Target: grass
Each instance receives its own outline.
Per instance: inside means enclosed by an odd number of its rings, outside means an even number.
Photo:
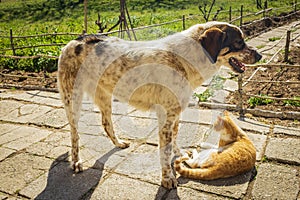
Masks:
[[[84,21],[83,4],[76,0],[3,0],[0,4],[0,35],[9,36],[9,30],[12,29],[14,35],[32,35],[44,33],[73,32],[78,33],[82,33],[84,26]],[[186,20],[186,28],[197,23],[203,23],[204,19],[201,12],[199,11],[198,6],[206,7],[203,4],[207,4],[206,8],[208,11],[211,1],[207,0],[147,0],[128,0],[127,5],[132,21],[133,27],[137,27],[160,23],[177,19],[181,19],[183,15],[190,16],[194,16],[193,19]],[[101,16],[100,21],[109,28],[117,23],[119,14],[119,1],[101,0],[103,1],[88,0],[88,24],[87,33],[98,33],[98,27],[95,23],[100,12]],[[232,18],[239,16],[239,8],[243,4],[245,13],[260,11],[256,7],[252,0],[248,0],[244,1],[240,0],[218,0],[212,10],[213,13],[222,7],[222,10],[216,20],[223,21],[228,21],[229,16],[227,11],[232,7]],[[38,71],[50,68],[55,69],[55,63],[49,59],[41,58],[34,60],[15,60],[0,58],[0,68],[6,68],[19,69],[31,71]],[[136,31],[138,40],[148,40],[160,38],[182,30],[182,22],[178,22],[158,27]],[[25,39],[14,39],[15,46],[26,46],[39,44],[60,43],[66,43],[77,36],[49,36],[45,37],[36,37]],[[17,50],[16,54],[20,56],[42,54],[59,56],[62,46],[56,46],[54,47],[41,47],[30,49]],[[269,1],[269,7],[283,8],[280,10],[275,11],[279,13],[286,10],[285,6],[293,4],[293,0],[284,0],[280,1]],[[9,38],[0,38],[0,48],[1,54],[12,55],[12,51],[3,51],[2,49],[10,48],[10,43]],[[247,17],[244,21],[252,21],[254,17]],[[254,18],[259,19],[263,15],[259,15]],[[210,19],[215,15],[211,14]]]

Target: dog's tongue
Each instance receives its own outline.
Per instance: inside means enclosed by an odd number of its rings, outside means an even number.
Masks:
[[[234,69],[235,70],[240,73],[243,73],[244,72],[246,68],[244,64],[237,59],[233,57],[232,56],[229,60],[229,63]]]

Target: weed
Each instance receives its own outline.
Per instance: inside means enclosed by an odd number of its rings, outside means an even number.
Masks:
[[[284,100],[283,102],[285,107],[286,106],[293,106],[300,107],[300,97],[294,97],[293,99],[295,100]]]
[[[206,102],[208,99],[209,98],[214,94],[212,90],[208,88],[209,89],[206,89],[203,93],[197,94],[198,93],[194,93],[194,97],[197,97],[199,102]]]
[[[275,102],[271,99],[263,98],[268,96],[266,95],[259,95],[262,97],[250,97],[248,100],[248,102],[251,108],[253,108],[259,105],[267,105],[272,103]]]
[[[261,160],[263,163],[266,162],[268,162],[269,161],[266,155],[264,155]]]
[[[271,42],[278,40],[282,39],[280,38],[282,37],[273,37],[268,39],[270,40],[268,41],[273,41]]]

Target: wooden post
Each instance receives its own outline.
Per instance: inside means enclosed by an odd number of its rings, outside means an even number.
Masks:
[[[229,22],[231,22],[232,18],[232,7],[230,5],[229,10]]]
[[[245,115],[244,117],[243,101],[243,93],[242,84],[243,74],[240,74],[238,77],[238,89],[239,99],[239,103],[237,105],[237,109],[239,113],[239,119],[244,120]]]
[[[183,15],[182,18],[182,25],[184,31],[186,29],[185,22],[185,15]]]
[[[10,31],[10,41],[12,50],[14,57],[16,55],[14,47],[13,38],[13,33],[11,28]]]
[[[294,12],[297,12],[297,0],[295,0],[294,3]]]
[[[287,33],[286,40],[285,51],[284,62],[288,62],[289,50],[290,40],[291,30],[288,30]]]
[[[84,33],[87,33],[87,1],[89,0],[84,0]]]
[[[241,5],[240,16],[240,26],[242,26],[243,22],[243,5]]]

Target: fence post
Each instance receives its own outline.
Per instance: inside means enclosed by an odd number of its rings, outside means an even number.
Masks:
[[[11,28],[10,31],[10,41],[12,50],[14,57],[16,55],[14,47],[13,38],[13,33]]]
[[[229,10],[229,22],[231,22],[232,18],[232,7],[230,5]]]
[[[297,12],[297,0],[294,0],[294,12]]]
[[[286,40],[285,51],[284,62],[288,62],[289,50],[290,40],[291,30],[288,30],[287,33]]]
[[[240,74],[238,77],[238,89],[239,101],[237,105],[237,109],[239,113],[239,119],[244,120],[244,116],[243,101],[243,92],[242,85],[243,79],[242,81],[243,77],[243,74]]]
[[[243,5],[241,5],[240,16],[240,26],[242,26],[243,20]]]
[[[182,18],[182,25],[184,31],[186,29],[185,22],[185,15],[183,15]]]
[[[87,33],[87,1],[89,0],[84,0],[84,33]]]

